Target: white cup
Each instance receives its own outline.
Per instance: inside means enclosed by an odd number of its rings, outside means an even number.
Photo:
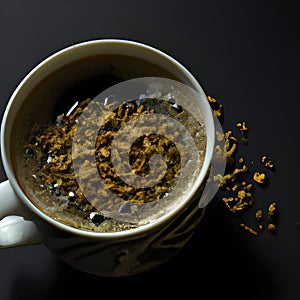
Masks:
[[[203,166],[191,190],[187,195],[182,205],[170,213],[149,224],[132,229],[118,232],[95,232],[83,230],[66,225],[52,218],[40,210],[26,195],[17,179],[18,173],[17,168],[13,168],[13,163],[17,158],[12,155],[12,145],[20,139],[26,126],[30,126],[30,120],[34,119],[38,121],[53,116],[53,108],[58,105],[58,98],[71,86],[87,79],[107,66],[103,66],[103,61],[92,61],[94,57],[100,56],[123,55],[136,59],[141,59],[147,63],[159,66],[158,69],[150,69],[138,64],[133,64],[125,66],[118,62],[109,66],[124,80],[145,76],[172,77],[196,91],[201,97],[206,99],[205,93],[197,80],[182,64],[163,52],[147,45],[128,40],[105,39],[84,42],[68,47],[50,56],[37,65],[20,83],[11,96],[3,117],[1,131],[1,151],[3,164],[8,179],[0,184],[0,247],[9,247],[41,243],[47,247],[59,258],[71,266],[87,273],[104,276],[125,276],[142,272],[152,268],[166,261],[181,249],[191,237],[204,212],[204,207],[199,208],[199,199],[205,185],[212,161],[215,141],[214,117],[208,101],[203,101],[199,104],[205,123],[207,139],[206,150]],[[89,63],[79,69],[68,63],[91,57]],[[34,89],[36,94],[31,101],[27,99]]]

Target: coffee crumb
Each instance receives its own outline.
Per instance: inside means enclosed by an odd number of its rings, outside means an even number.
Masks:
[[[276,225],[272,223],[269,223],[268,226],[268,230],[272,233],[276,233],[277,231]]]
[[[254,181],[260,184],[261,185],[265,184],[266,180],[266,174],[262,172],[261,173],[257,171],[255,173],[254,171],[253,177]]]
[[[261,157],[261,161],[265,167],[273,171],[275,170],[275,168],[274,164],[271,159],[270,159],[265,155]]]
[[[224,174],[215,176],[214,180],[219,183],[219,193],[222,195],[221,200],[233,215],[241,217],[243,213],[250,212],[250,208],[255,205],[254,188],[253,182],[264,188],[268,180],[267,173],[255,170],[250,170],[245,158],[241,155],[237,160],[236,155],[240,150],[239,147],[239,140],[234,135],[233,130],[227,130],[222,137],[225,139],[225,145],[223,150],[226,155],[226,166]],[[273,233],[277,230],[277,226],[275,223],[275,219],[278,215],[277,208],[277,204],[274,202],[269,205],[266,214],[274,221],[267,226],[268,230]],[[241,135],[241,142],[246,145],[248,145],[248,136],[249,128],[246,121],[242,121],[235,124]],[[261,209],[256,209],[255,214],[256,222],[259,222],[258,227],[261,232],[265,229],[262,223],[264,211]],[[214,98],[208,96],[209,103],[215,106],[213,110],[216,116],[220,119],[220,113],[215,107],[222,107],[222,113],[224,108],[219,101]],[[267,169],[273,171],[275,170],[274,163],[264,154],[260,159],[261,161]],[[247,231],[258,236],[258,232],[248,225],[241,221],[240,226],[242,227]],[[250,162],[251,169],[256,165],[252,159]],[[249,172],[252,173],[251,179],[245,177]]]
[[[209,100],[210,105],[213,110],[215,115],[219,118],[221,118],[222,117],[224,112],[223,108],[223,104],[218,101],[213,97],[211,96],[207,96],[208,102]]]
[[[258,232],[253,229],[249,226],[243,223],[240,223],[240,226],[246,230],[248,232],[254,235],[258,235]]]
[[[244,144],[248,144],[248,133],[249,129],[245,121],[241,122],[238,122],[236,125],[238,129],[239,127],[240,132],[242,136],[242,138],[241,139]]]
[[[263,213],[264,212],[260,209],[256,211],[255,216],[257,221],[261,221],[262,219]]]
[[[271,218],[275,218],[277,214],[277,203],[275,202],[273,202],[269,205],[268,210],[268,216]]]

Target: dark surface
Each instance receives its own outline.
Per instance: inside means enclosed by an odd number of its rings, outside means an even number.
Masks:
[[[300,299],[300,202],[298,190],[299,184],[299,144],[298,133],[299,111],[298,101],[299,59],[299,27],[296,1],[265,1],[261,0],[245,1],[99,1],[57,1],[11,0],[0,2],[0,107],[2,115],[11,94],[19,82],[36,64],[49,55],[71,44],[91,39],[104,38],[124,38],[146,43],[166,52],[186,65],[200,82],[207,94],[214,96],[223,103],[225,110],[224,129],[234,128],[237,121],[247,121],[249,126],[249,145],[240,147],[241,153],[259,169],[263,169],[259,162],[261,155],[268,154],[276,166],[276,172],[268,172],[270,182],[267,188],[256,188],[255,206],[266,210],[268,204],[273,201],[277,202],[280,214],[277,234],[272,234],[265,230],[254,236],[240,228],[238,217],[229,212],[217,197],[209,206],[204,219],[196,234],[190,242],[178,255],[162,266],[143,274],[126,278],[99,278],[81,273],[61,263],[43,246],[30,246],[0,250],[0,300],[39,299],[77,299],[77,295],[84,295],[84,299],[115,299],[119,297],[146,299],[153,299],[162,293],[169,298],[181,295],[186,299],[260,299],[293,300]],[[245,218],[249,225],[257,225],[251,211]],[[0,177],[2,181],[7,178],[1,166]]]

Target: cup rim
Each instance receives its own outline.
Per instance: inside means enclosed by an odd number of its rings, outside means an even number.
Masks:
[[[81,47],[92,46],[96,44],[120,44],[128,46],[134,46],[148,50],[168,60],[175,65],[177,69],[185,75],[196,91],[205,94],[200,84],[188,69],[184,65],[168,54],[161,50],[149,45],[136,41],[124,39],[116,39],[98,39],[85,41],[74,44],[57,51],[44,59],[33,68],[27,74],[20,82],[15,89],[10,97],[3,116],[1,126],[1,148],[2,162],[8,179],[15,192],[24,204],[35,214],[48,223],[59,229],[74,235],[89,238],[113,240],[112,239],[128,238],[145,234],[157,228],[171,220],[183,210],[193,197],[199,188],[203,183],[208,172],[212,160],[215,140],[213,114],[208,101],[204,103],[205,107],[203,112],[206,131],[207,133],[208,127],[211,133],[209,136],[210,142],[207,138],[206,152],[204,162],[200,172],[193,186],[194,190],[187,198],[187,200],[182,202],[176,209],[172,210],[164,216],[160,217],[154,221],[138,227],[127,230],[114,232],[99,232],[84,230],[67,225],[54,219],[43,212],[29,200],[18,183],[8,159],[7,148],[5,145],[5,139],[7,124],[7,118],[9,113],[14,107],[14,100],[27,81],[30,81],[32,76],[36,75],[39,70],[46,66],[48,62],[51,62],[61,55],[67,54],[74,49]],[[207,147],[209,142],[212,147]]]

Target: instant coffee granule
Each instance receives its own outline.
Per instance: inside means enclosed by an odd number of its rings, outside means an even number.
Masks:
[[[218,182],[219,188],[218,195],[225,206],[231,213],[240,218],[240,227],[252,235],[257,235],[265,229],[262,223],[266,217],[268,222],[266,229],[273,234],[277,232],[278,212],[277,203],[272,201],[265,210],[258,207],[258,203],[255,200],[255,188],[266,188],[269,178],[267,171],[275,172],[275,166],[273,162],[267,155],[263,155],[259,158],[260,162],[266,171],[257,170],[253,166],[255,162],[246,163],[244,156],[238,156],[240,142],[247,146],[249,141],[249,128],[246,121],[240,121],[235,124],[240,136],[234,135],[233,129],[225,131],[224,133],[217,133],[217,140],[225,139],[225,149],[216,148],[217,151],[224,151],[226,162],[225,173],[216,175],[213,179]],[[224,107],[222,103],[211,96],[207,96],[208,100],[215,115],[219,120],[223,125],[224,117]],[[245,216],[249,214],[251,206],[257,209],[254,211],[256,224],[248,224],[243,220]],[[259,205],[265,204],[259,198]]]

